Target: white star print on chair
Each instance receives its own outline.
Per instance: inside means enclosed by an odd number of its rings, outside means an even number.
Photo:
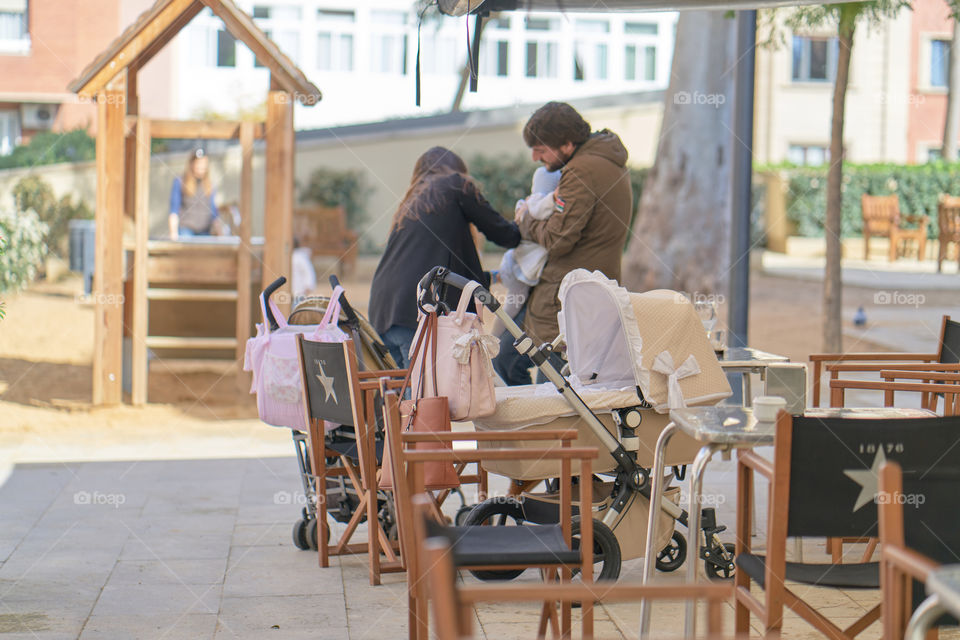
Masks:
[[[844,470],[843,473],[861,486],[861,491],[852,511],[855,512],[873,500],[878,493],[878,483],[879,469],[886,459],[881,445],[878,449],[871,468],[868,470],[859,469],[853,470]]]
[[[324,389],[326,395],[325,402],[329,401],[329,400],[332,395],[334,403],[338,404],[338,400],[333,382],[333,378],[325,373],[321,361],[315,361],[320,373],[315,375],[316,377]]]

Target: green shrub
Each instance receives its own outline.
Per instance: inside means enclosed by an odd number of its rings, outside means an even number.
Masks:
[[[854,236],[862,234],[861,195],[899,195],[901,212],[908,215],[926,215],[930,217],[928,236],[934,238],[938,236],[937,205],[940,194],[960,194],[960,164],[929,163],[921,165],[872,164],[868,165],[845,164],[842,188],[841,231],[842,236]],[[819,237],[823,235],[826,200],[827,168],[778,168],[787,183],[787,216],[796,226],[798,236]]]
[[[467,162],[469,172],[479,185],[484,196],[492,207],[508,219],[513,219],[517,201],[530,195],[530,190],[533,173],[539,165],[532,162],[528,154],[522,153],[495,155],[474,155]]]
[[[300,202],[304,204],[312,203],[330,207],[343,206],[346,212],[348,227],[361,231],[369,216],[366,205],[373,188],[368,185],[365,172],[355,169],[339,170],[321,167],[311,173],[306,185],[299,186]]]
[[[28,167],[65,162],[83,162],[95,160],[95,139],[90,136],[84,128],[78,128],[67,132],[42,132],[33,136],[28,144],[17,146],[8,156],[0,156],[0,169],[19,167]]]
[[[32,211],[21,213],[0,210],[0,237],[3,241],[0,245],[0,292],[15,291],[24,288],[36,278],[39,267],[48,252],[45,240],[48,230],[47,225],[41,221],[38,215]]]
[[[69,226],[70,219],[89,219],[93,217],[92,211],[83,201],[75,205],[68,194],[57,200],[50,185],[38,176],[27,176],[19,181],[13,188],[13,192],[16,209],[19,213],[35,212],[48,229],[46,238],[51,254],[61,257],[66,257]]]

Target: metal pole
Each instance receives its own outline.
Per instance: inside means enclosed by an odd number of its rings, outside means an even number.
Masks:
[[[748,333],[749,288],[751,231],[750,224],[752,180],[756,19],[756,10],[737,11],[736,69],[735,76],[734,125],[732,180],[731,269],[730,282],[730,302],[728,309],[729,345],[737,347],[746,346]]]

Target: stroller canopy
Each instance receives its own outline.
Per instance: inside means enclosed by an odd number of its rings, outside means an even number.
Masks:
[[[571,373],[584,385],[596,385],[608,388],[639,387],[645,400],[662,413],[674,408],[715,403],[731,395],[731,390],[693,305],[685,295],[669,290],[656,290],[644,293],[632,293],[598,271],[591,273],[582,268],[567,273],[561,284],[558,295],[562,309],[559,315],[560,330],[565,336]]]

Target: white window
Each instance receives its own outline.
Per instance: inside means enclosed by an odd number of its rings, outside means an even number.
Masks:
[[[930,41],[930,79],[929,84],[931,87],[944,88],[948,87],[948,77],[951,40],[939,39],[934,39]]]
[[[421,38],[421,67],[424,74],[449,75],[459,72],[466,59],[466,44],[463,38],[458,39],[452,36],[446,36],[439,34],[431,34],[431,37]]]
[[[402,11],[374,10],[371,14],[371,63],[373,72],[393,74],[407,74],[407,61],[408,41],[407,14]]]
[[[797,82],[832,82],[836,73],[838,49],[838,39],[834,37],[811,37],[794,35],[792,43],[792,81]]]
[[[655,22],[628,21],[624,23],[624,80],[633,82],[654,83],[658,80],[657,74],[659,35],[659,24]]]
[[[559,78],[558,67],[558,54],[559,44],[557,35],[560,29],[560,19],[551,17],[532,17],[528,16],[525,20],[526,37],[525,48],[525,76],[532,78]]]
[[[602,20],[592,20],[582,19],[575,22],[576,39],[574,49],[574,79],[578,81],[606,80],[608,76],[607,68],[608,64],[608,45],[606,41],[610,30],[609,22]]]
[[[236,67],[236,40],[233,35],[224,29],[216,30],[216,67]]]
[[[0,53],[13,54],[27,54],[30,48],[28,0],[0,0]]]
[[[318,33],[317,66],[320,71],[352,71],[354,63],[354,48],[356,25],[355,13],[351,10],[335,10],[319,9],[317,13],[317,20],[320,27]]]
[[[480,45],[480,74],[485,75],[491,75],[499,77],[507,77],[509,73],[509,58],[510,48],[509,41],[510,17],[492,18],[485,22]]]
[[[21,131],[19,114],[17,110],[5,110],[0,112],[0,155],[9,155],[20,142],[21,135]]]
[[[829,148],[822,145],[813,145],[791,144],[788,150],[788,161],[792,164],[799,166],[821,166],[829,162]]]
[[[253,5],[253,18],[258,27],[296,64],[300,64],[300,46],[299,35],[302,17],[300,7],[289,5]],[[263,66],[259,61],[255,61],[255,66],[259,67]]]

